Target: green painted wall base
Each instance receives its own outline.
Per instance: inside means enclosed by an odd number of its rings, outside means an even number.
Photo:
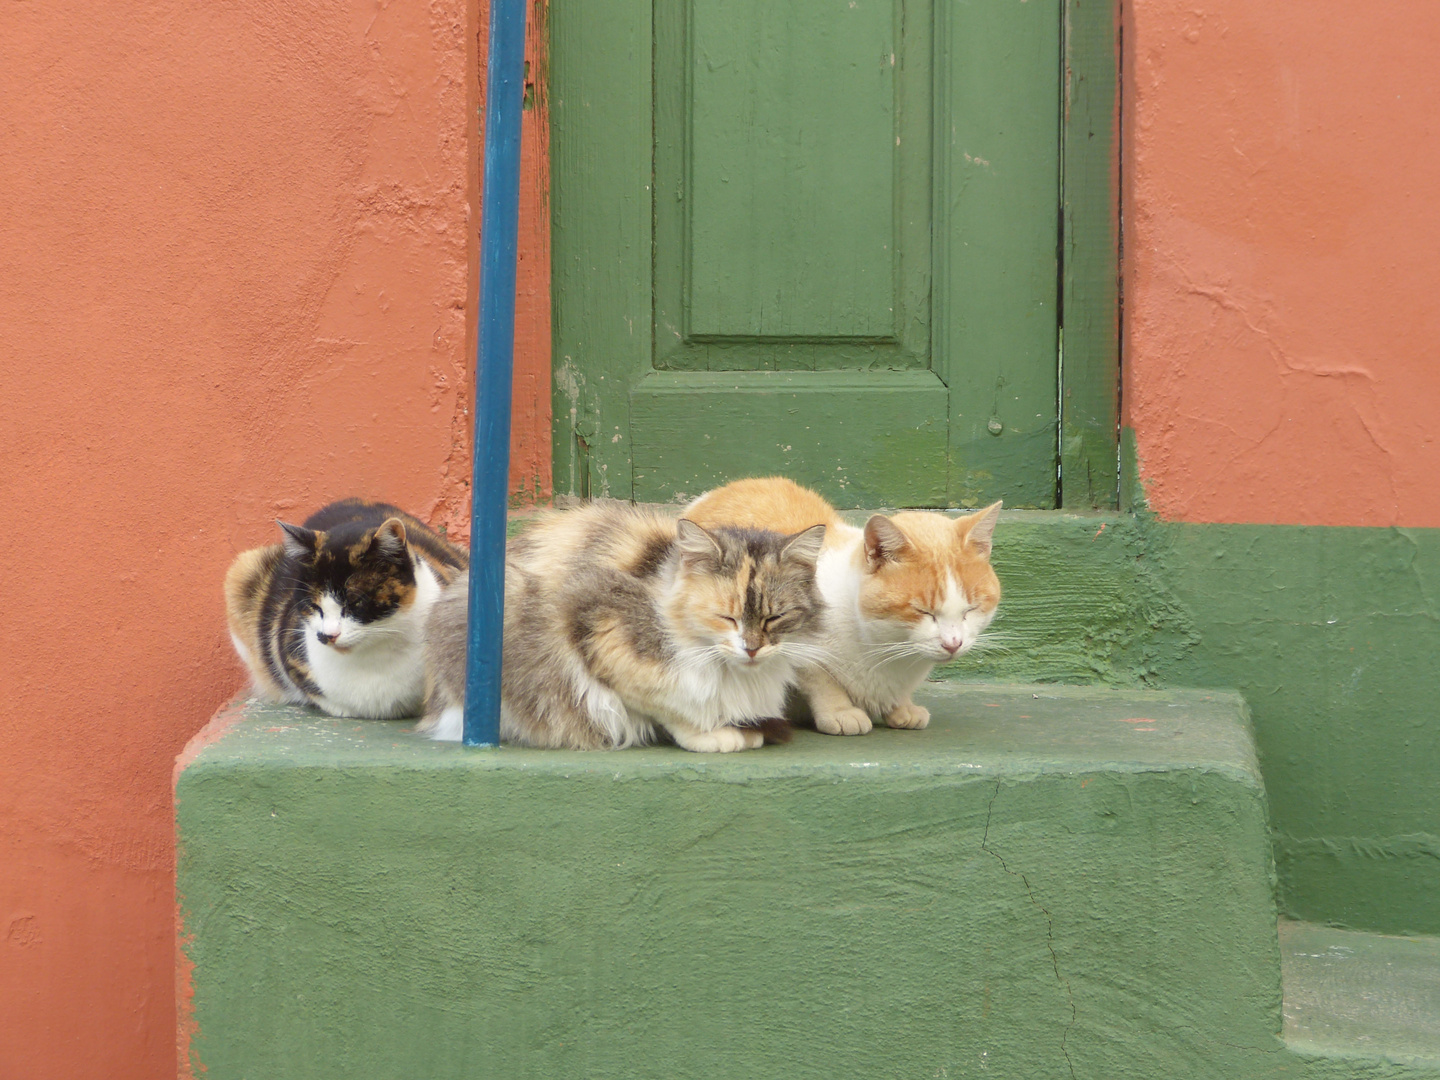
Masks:
[[[1280,973],[1265,799],[1242,703],[1232,693],[986,685],[927,687],[921,697],[936,714],[930,729],[842,739],[801,732],[790,745],[713,757],[660,748],[607,753],[472,750],[420,740],[403,724],[328,719],[300,710],[248,706],[226,733],[198,750],[177,777],[178,877],[198,1030],[191,1047],[209,1079],[367,1077],[1204,1077],[1312,1075],[1280,1042]]]

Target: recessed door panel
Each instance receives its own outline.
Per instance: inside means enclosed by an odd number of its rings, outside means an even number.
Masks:
[[[657,131],[657,139],[674,137],[689,143],[688,166],[681,181],[687,337],[892,339],[895,335],[896,189],[897,151],[895,11],[887,4],[850,5],[848,0],[818,0],[804,4],[777,4],[769,0],[703,0],[689,4],[689,31],[683,61],[689,89],[678,113],[684,132]]]

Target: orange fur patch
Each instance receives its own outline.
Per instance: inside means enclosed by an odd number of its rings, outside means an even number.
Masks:
[[[672,616],[683,620],[685,612],[692,612],[699,616],[698,622],[713,633],[722,634],[731,627],[727,619],[739,619],[743,609],[744,589],[736,590],[734,580],[703,575],[692,575],[687,577],[678,591],[672,606]]]
[[[988,613],[994,610],[1000,600],[1000,585],[988,559],[967,542],[970,531],[983,512],[956,519],[938,513],[919,511],[894,514],[889,520],[906,536],[907,544],[897,557],[868,575],[861,591],[861,608],[867,618],[919,623],[925,611],[936,611],[943,601],[948,573],[960,585],[969,601]]]
[[[794,534],[817,524],[826,524],[825,546],[840,542],[839,530],[832,526],[844,524],[836,511],[821,496],[783,477],[741,479],[705,494],[687,509],[684,516],[705,527],[729,525],[773,530],[786,534]]]

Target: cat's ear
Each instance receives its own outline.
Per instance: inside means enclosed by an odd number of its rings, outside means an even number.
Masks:
[[[707,530],[690,520],[682,518],[677,521],[677,539],[682,558],[688,562],[693,562],[701,560],[718,561],[721,554],[719,543]]]
[[[394,562],[403,562],[406,558],[406,536],[405,525],[400,518],[393,517],[386,520],[376,531],[370,543],[367,553]]]
[[[895,561],[910,544],[900,529],[887,516],[875,514],[867,521],[864,531],[864,540],[867,568],[872,571],[889,562]]]
[[[301,559],[314,556],[317,546],[317,533],[309,529],[276,520],[284,535],[284,546],[286,554],[292,558]]]
[[[781,553],[781,559],[792,559],[811,565],[815,563],[819,556],[826,532],[826,525],[818,524],[789,537]]]
[[[998,501],[983,510],[957,519],[957,527],[961,529],[965,541],[981,556],[988,559],[991,555],[993,536],[999,512],[1003,505],[1002,501]]]

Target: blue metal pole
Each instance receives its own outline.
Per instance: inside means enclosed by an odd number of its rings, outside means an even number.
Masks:
[[[463,741],[466,746],[498,746],[503,615],[503,589],[509,453],[517,252],[521,124],[522,120],[526,0],[491,0],[484,144],[480,270],[480,302],[474,431],[467,667]]]

